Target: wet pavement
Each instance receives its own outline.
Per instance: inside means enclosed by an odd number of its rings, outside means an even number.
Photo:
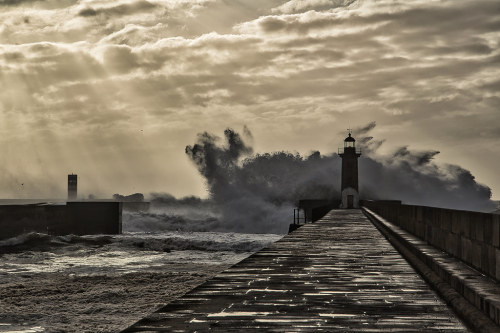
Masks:
[[[470,332],[467,328],[377,230],[360,210],[334,210],[318,222],[306,225],[265,249],[244,260],[135,324],[124,332],[182,332],[205,331],[238,332],[249,331],[285,332]]]

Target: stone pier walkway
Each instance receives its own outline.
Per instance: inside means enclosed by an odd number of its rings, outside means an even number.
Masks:
[[[132,326],[124,332],[189,332],[196,331],[243,332],[252,331],[275,332],[468,332],[467,328],[440,299],[359,210],[334,210],[318,222],[306,225],[265,249],[244,260]]]

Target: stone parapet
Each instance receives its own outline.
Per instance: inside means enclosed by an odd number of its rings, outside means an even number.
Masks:
[[[452,255],[439,250],[420,238],[413,235],[385,219],[365,206],[363,210],[376,226],[393,245],[414,267],[443,297],[468,324],[478,332],[500,332],[500,286],[497,281],[480,273],[476,270]]]
[[[362,206],[368,208],[394,224],[409,232],[433,246],[448,253],[470,265],[482,273],[500,282],[500,215],[476,212],[456,210],[422,206],[405,205],[387,202],[369,201],[363,201]]]

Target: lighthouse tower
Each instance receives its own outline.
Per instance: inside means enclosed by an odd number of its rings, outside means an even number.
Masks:
[[[342,164],[341,195],[342,199],[341,208],[359,208],[358,176],[358,159],[361,155],[361,151],[356,149],[355,144],[355,140],[351,135],[350,129],[348,136],[344,141],[344,148],[339,148],[339,155],[342,159]]]
[[[68,176],[68,201],[73,201],[77,199],[77,175],[75,174],[71,174],[69,175]]]

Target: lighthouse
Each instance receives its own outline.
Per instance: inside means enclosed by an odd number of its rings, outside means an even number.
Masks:
[[[69,175],[68,176],[68,201],[73,201],[77,199],[77,175],[75,174],[71,174]]]
[[[361,155],[361,151],[355,147],[355,140],[351,134],[351,130],[349,130],[348,136],[344,141],[344,148],[339,148],[339,155],[342,159],[341,196],[342,202],[340,208],[359,208],[358,176],[358,159]]]

